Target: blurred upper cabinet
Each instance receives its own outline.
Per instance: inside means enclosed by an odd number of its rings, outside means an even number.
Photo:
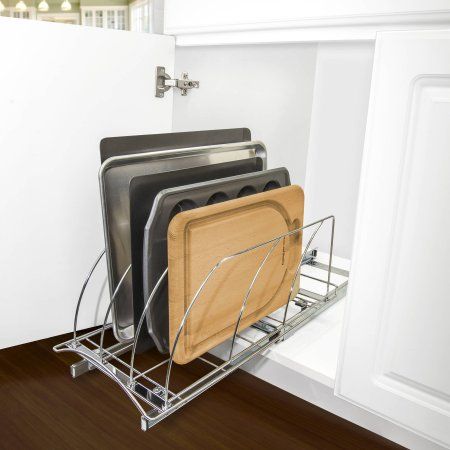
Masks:
[[[177,45],[206,45],[281,42],[333,41],[342,40],[373,40],[377,31],[448,28],[450,24],[450,0],[339,0],[304,1],[294,0],[228,0],[224,2],[208,0],[165,0],[164,33],[177,36]]]
[[[0,16],[23,19],[44,21],[109,29],[151,33],[163,33],[163,0],[0,0]]]

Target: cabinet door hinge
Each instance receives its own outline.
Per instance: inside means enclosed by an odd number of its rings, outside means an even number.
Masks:
[[[165,92],[169,90],[171,87],[175,87],[181,90],[181,95],[186,96],[189,89],[195,88],[199,88],[199,81],[194,80],[190,80],[187,72],[183,72],[180,79],[173,79],[166,73],[165,68],[161,66],[157,66],[156,71],[156,81],[155,96],[160,98],[164,97]]]

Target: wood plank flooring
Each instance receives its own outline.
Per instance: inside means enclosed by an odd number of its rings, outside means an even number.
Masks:
[[[66,335],[6,349],[0,351],[0,449],[7,449],[153,449],[310,449],[388,449],[401,448],[393,443],[283,391],[240,370],[225,379],[188,405],[145,433],[139,429],[139,415],[129,400],[113,382],[95,370],[74,380],[70,377],[68,365],[78,359],[71,354],[57,354],[52,351],[52,346],[71,337]],[[183,370],[182,375],[188,381],[199,375],[196,367]],[[157,356],[149,352],[139,357],[151,360]]]

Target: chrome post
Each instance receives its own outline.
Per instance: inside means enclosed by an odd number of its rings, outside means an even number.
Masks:
[[[259,275],[263,267],[270,256],[281,240],[280,237],[273,245],[266,255],[261,263],[258,268],[255,274],[247,292],[244,298],[238,318],[235,328],[233,336],[232,341],[230,352],[229,361],[231,361],[236,338],[241,320],[250,294]]]
[[[220,267],[222,263],[226,259],[222,259],[212,268],[205,278],[194,296],[185,313],[182,320],[177,332],[172,349],[171,348],[170,355],[166,375],[165,388],[164,405],[167,410],[168,404],[168,397],[170,378],[173,360],[178,342],[182,331],[185,325],[188,316],[193,306],[197,300],[204,287],[210,278],[216,270]]]
[[[109,304],[105,315],[103,324],[102,329],[100,341],[99,354],[100,359],[102,359],[103,355],[103,344],[105,331],[108,317],[109,314],[111,309],[117,298],[117,294],[122,284],[130,270],[132,266],[131,264],[130,264],[122,276],[117,285]]]
[[[106,251],[104,248],[95,261],[88,274],[83,284],[76,307],[76,309],[74,319],[73,343],[74,347],[78,346],[77,345],[77,338],[76,334],[77,330],[77,321],[82,298],[83,296],[88,283],[93,273],[99,262],[105,253]]]
[[[140,318],[135,334],[133,342],[130,365],[130,369],[129,382],[130,388],[133,384],[134,372],[134,366],[135,354],[138,340],[139,336],[146,313],[151,301],[168,272],[168,268],[167,267],[158,280],[149,297]]]
[[[327,295],[328,295],[330,288],[331,274],[332,262],[333,248],[334,242],[335,222],[335,218],[336,217],[332,216],[332,225],[330,241],[329,254],[328,270],[327,285]]]
[[[293,280],[291,284],[291,288],[288,297],[285,309],[284,314],[282,325],[284,326],[286,321],[289,304],[295,283],[301,269],[302,263],[305,256],[314,238],[321,227],[324,221],[328,219],[328,217],[318,222],[300,228],[299,230],[302,230],[318,223],[319,223],[316,229],[309,240],[308,243],[303,252]]]

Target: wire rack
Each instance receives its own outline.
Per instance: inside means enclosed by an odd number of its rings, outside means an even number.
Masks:
[[[160,285],[168,275],[168,269],[164,271],[148,299],[135,331],[133,340],[129,342],[116,342],[111,345],[105,345],[105,336],[110,339],[112,323],[108,323],[109,314],[122,284],[130,272],[131,264],[125,271],[112,296],[102,326],[82,335],[77,335],[77,318],[86,287],[105,251],[98,256],[82,286],[75,313],[73,338],[54,347],[54,352],[71,352],[80,356],[81,360],[69,367],[74,378],[95,369],[114,380],[137,409],[141,417],[141,429],[145,431],[179,409],[250,360],[286,338],[344,296],[347,288],[348,272],[332,265],[335,219],[332,215],[324,218],[224,258],[213,267],[202,282],[188,307],[180,324],[170,354],[148,367],[142,367],[136,350],[138,341],[148,308]],[[175,374],[173,360],[179,339],[191,312],[201,297],[203,291],[214,273],[233,260],[264,246],[268,249],[250,283],[237,318],[232,339],[222,344],[230,347],[225,356],[220,359],[214,356],[214,349],[195,360],[202,365],[202,374],[196,381],[183,385],[173,380]],[[312,233],[301,256],[285,306],[245,329],[241,329],[240,325],[251,293],[258,282],[261,271],[273,251],[284,238],[297,234],[303,234],[306,229]],[[331,222],[329,254],[326,264],[317,260],[317,249],[310,250],[317,233],[325,222]],[[298,276],[302,287],[298,292],[294,292]]]

